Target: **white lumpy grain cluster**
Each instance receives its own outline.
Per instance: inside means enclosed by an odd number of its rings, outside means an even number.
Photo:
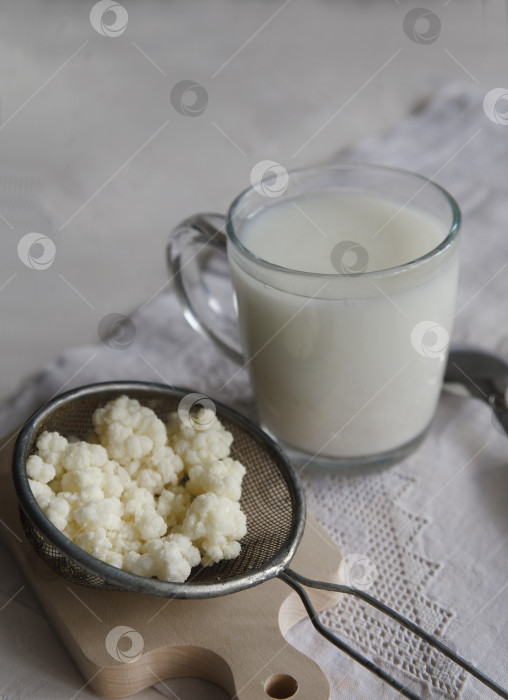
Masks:
[[[51,522],[81,548],[109,564],[132,573],[177,582],[186,581],[193,566],[200,564],[207,566],[222,560],[235,558],[240,552],[240,540],[246,533],[246,519],[239,503],[245,467],[229,456],[233,437],[209,409],[202,409],[198,424],[208,426],[199,430],[182,423],[177,413],[171,413],[166,426],[151,409],[126,396],[121,396],[93,413],[94,434],[91,442],[68,439],[56,432],[43,432],[37,440],[36,453],[28,458],[26,467],[32,491],[40,507]]]

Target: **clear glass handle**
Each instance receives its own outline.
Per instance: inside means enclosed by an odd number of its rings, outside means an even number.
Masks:
[[[238,337],[237,317],[229,275],[227,258],[225,226],[226,219],[223,215],[207,213],[195,215],[181,222],[172,232],[167,247],[167,259],[170,272],[186,319],[193,329],[212,340],[229,358],[240,364],[244,362]]]

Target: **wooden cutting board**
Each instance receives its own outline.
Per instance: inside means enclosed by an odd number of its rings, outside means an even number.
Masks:
[[[99,695],[110,698],[126,697],[161,680],[179,677],[197,677],[216,683],[237,700],[265,700],[269,698],[299,698],[303,700],[327,700],[330,695],[328,680],[316,664],[285,641],[283,634],[306,614],[296,594],[282,581],[274,579],[244,591],[208,600],[175,600],[129,593],[94,590],[71,584],[53,572],[37,555],[26,540],[19,519],[17,501],[11,477],[12,451],[16,437],[12,435],[0,444],[0,499],[1,517],[10,529],[2,528],[5,539],[65,646],[91,688]],[[308,516],[304,537],[290,566],[300,573],[319,580],[336,581],[341,554],[339,548],[312,516]],[[317,610],[329,607],[338,601],[337,594],[307,590]]]

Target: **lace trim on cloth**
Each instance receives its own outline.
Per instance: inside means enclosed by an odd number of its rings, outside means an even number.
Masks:
[[[301,479],[306,492],[308,508],[343,548],[345,567],[340,570],[342,582],[348,584],[353,581],[362,588],[442,640],[455,613],[428,597],[425,591],[442,566],[416,553],[418,537],[429,521],[403,509],[397,502],[416,482],[415,478],[393,470],[364,476],[321,476],[317,482],[316,475],[302,475]],[[413,634],[362,601],[350,596],[344,596],[338,605],[320,614],[321,620],[328,628],[383,668],[397,668],[410,681],[422,682],[431,690],[453,700],[460,698],[467,680],[467,673]]]

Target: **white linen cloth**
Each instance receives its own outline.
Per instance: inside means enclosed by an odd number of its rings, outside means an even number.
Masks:
[[[396,467],[373,474],[354,476],[302,474],[309,509],[340,544],[350,561],[361,554],[375,576],[369,592],[443,638],[504,686],[508,684],[508,439],[494,423],[489,408],[480,402],[443,394],[431,432],[417,452]],[[419,171],[448,188],[458,201],[463,213],[461,272],[453,341],[478,345],[508,357],[507,301],[508,297],[508,127],[492,123],[483,112],[483,93],[466,85],[449,85],[419,111],[383,135],[368,140],[333,159],[375,162]],[[69,349],[0,406],[0,432],[6,434],[55,393],[92,382],[119,379],[162,381],[197,390],[234,407],[251,417],[256,416],[245,370],[240,371],[211,344],[188,328],[173,290],[165,290],[132,317],[136,335],[130,346],[118,351],[102,344]],[[1,585],[0,609],[5,605],[0,636],[1,697],[32,697],[27,677],[40,698],[68,698],[84,684],[27,589],[6,604],[24,582],[2,544],[0,551],[0,566],[5,573]],[[426,697],[474,700],[495,696],[409,634],[357,601],[346,599],[321,618],[342,637]],[[306,620],[289,632],[288,640],[316,661],[328,675],[333,699],[392,698],[396,693],[318,636]],[[169,698],[224,698],[222,691],[193,682],[169,681],[156,688]],[[152,688],[135,697],[158,697]],[[12,628],[18,629],[16,646],[12,645]],[[94,697],[86,687],[78,697]]]

